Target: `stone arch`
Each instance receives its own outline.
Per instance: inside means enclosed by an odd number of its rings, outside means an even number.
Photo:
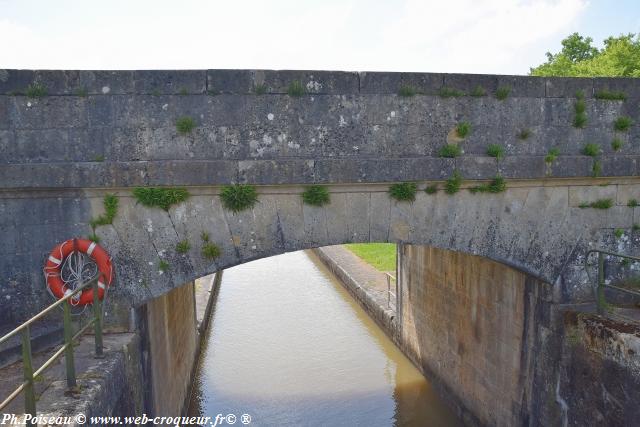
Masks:
[[[99,228],[97,232],[103,244],[111,250],[117,265],[119,287],[129,295],[130,301],[139,303],[198,277],[253,260],[292,251],[351,242],[399,242],[425,245],[478,255],[512,266],[548,283],[555,283],[563,268],[570,258],[582,231],[573,220],[566,187],[525,186],[507,189],[504,193],[475,195],[465,191],[453,197],[440,192],[432,196],[420,190],[414,203],[396,202],[389,197],[386,185],[331,186],[331,203],[323,207],[314,207],[303,204],[301,197],[302,187],[260,187],[260,200],[253,209],[234,214],[222,208],[217,188],[193,189],[191,197],[186,201],[165,211],[141,206],[127,193],[122,193],[120,212],[113,225]],[[201,256],[202,232],[208,233],[210,240],[221,248],[221,256],[210,262]],[[176,253],[176,244],[184,238],[190,242],[191,250],[186,254]],[[158,271],[159,259],[166,260],[170,266],[167,272]]]

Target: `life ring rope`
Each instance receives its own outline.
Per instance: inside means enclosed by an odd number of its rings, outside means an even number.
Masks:
[[[73,292],[81,284],[98,277],[98,299],[105,300],[113,278],[113,269],[112,260],[108,253],[97,243],[83,239],[70,239],[58,245],[52,250],[47,259],[43,270],[48,291],[56,299],[62,298]],[[74,306],[80,305],[84,306],[93,304],[93,288],[88,288],[69,299],[70,304]],[[89,258],[92,262],[86,262],[85,258]]]

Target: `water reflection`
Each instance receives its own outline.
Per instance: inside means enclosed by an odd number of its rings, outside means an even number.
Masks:
[[[392,426],[443,426],[458,425],[453,415],[420,374],[313,255],[301,251],[252,262],[226,271],[209,333],[203,350],[194,393],[189,411],[191,415],[251,414],[252,425],[297,426]]]

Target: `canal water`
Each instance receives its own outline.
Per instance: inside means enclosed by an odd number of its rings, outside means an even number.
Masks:
[[[460,424],[425,379],[357,304],[313,254],[300,251],[251,262],[225,271],[210,328],[203,347],[189,410],[190,414],[210,416],[233,414],[237,417],[236,425],[242,425],[241,416],[248,413],[254,426],[451,426]]]

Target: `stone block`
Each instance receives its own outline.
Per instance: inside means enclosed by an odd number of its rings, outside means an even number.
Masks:
[[[235,94],[252,94],[256,85],[254,79],[254,75],[256,72],[249,70],[207,70],[207,91],[214,93]]]
[[[30,84],[34,81],[35,71],[31,70],[2,69],[0,72],[0,94],[5,94],[9,95],[12,94],[23,93]]]
[[[299,194],[278,194],[271,197],[274,197],[277,209],[277,225],[279,237],[279,241],[286,251],[292,251],[297,250],[304,245],[305,231],[302,199]]]
[[[587,156],[570,156],[560,155],[555,161],[547,165],[547,171],[546,176],[551,177],[560,177],[564,178],[579,177],[586,177],[592,175],[593,159]]]
[[[292,184],[305,184],[314,182],[314,160],[292,159],[290,160],[248,160],[238,162],[239,174],[239,182],[243,183],[263,185]]]
[[[352,94],[357,94],[359,91],[359,85],[358,74],[353,72],[286,70],[275,71],[271,70],[259,70],[254,72],[254,84],[263,84],[266,86],[268,93],[281,94],[286,94],[291,83],[295,81],[300,82],[305,89],[306,95],[335,94],[345,95]]]
[[[444,87],[461,91],[467,95],[469,95],[477,88],[481,88],[485,90],[488,96],[494,93],[498,86],[498,75],[466,74],[444,74]]]
[[[134,71],[133,78],[135,94],[158,94],[162,95],[169,94],[173,95],[192,94],[202,94],[206,92],[207,84],[206,70],[146,70],[144,71]]]
[[[546,165],[542,156],[507,156],[498,163],[498,173],[506,179],[537,179],[545,176]]]
[[[160,162],[148,162],[145,169],[146,181],[149,185],[173,185],[177,186],[200,185],[223,185],[230,184],[238,181],[238,165],[236,161],[162,161]]]
[[[595,94],[601,91],[618,92],[622,92],[629,98],[640,98],[640,86],[637,78],[604,77],[600,77],[593,79],[594,94]],[[616,103],[621,101],[612,101]]]
[[[601,157],[601,176],[607,177],[622,176],[634,177],[639,175],[638,171],[638,167],[640,156],[607,155]]]
[[[370,193],[369,211],[370,227],[369,234],[370,242],[388,242],[389,236],[389,225],[391,204],[391,200],[387,193]]]
[[[617,186],[613,185],[609,185],[605,186],[573,186],[569,187],[569,206],[576,207],[583,203],[589,203],[604,199],[612,199],[615,203],[617,196]]]
[[[12,120],[10,114],[10,104],[12,101],[12,97],[0,95],[0,130],[5,130],[10,128]]]
[[[506,87],[510,88],[509,97],[514,97],[516,98],[523,97],[545,98],[545,92],[546,80],[540,77],[522,76],[510,76],[500,75],[498,78],[498,87]]]
[[[634,199],[640,203],[640,185],[636,184],[617,184],[617,204],[622,206],[626,206],[630,199]]]
[[[89,127],[113,126],[113,107],[112,98],[107,96],[92,96],[86,105],[87,117],[87,123]]]
[[[401,87],[406,86],[411,87],[422,94],[431,95],[437,94],[444,84],[444,75],[433,73],[405,73],[383,72],[360,72],[360,94],[398,94]]]
[[[585,98],[591,98],[593,94],[593,84],[594,80],[590,78],[557,77],[556,77],[545,79],[546,89],[546,96],[552,98],[570,98],[575,99],[578,92],[582,92]]]
[[[78,88],[86,90],[89,95],[111,95],[130,94],[134,93],[134,71],[84,71],[79,71]]]
[[[63,96],[50,96],[34,99],[20,96],[13,98],[14,102],[10,103],[11,128],[16,129],[35,129],[87,127],[87,99],[83,98]]]
[[[496,176],[498,169],[498,163],[496,159],[492,157],[468,156],[463,156],[455,159],[456,169],[467,179],[491,179]]]
[[[625,206],[613,206],[612,208],[606,209],[585,208],[573,207],[570,210],[570,220],[575,223],[592,230],[596,230],[604,224],[607,225],[606,229],[610,232],[615,228],[622,228],[626,229],[631,227],[633,223],[633,210]]]

